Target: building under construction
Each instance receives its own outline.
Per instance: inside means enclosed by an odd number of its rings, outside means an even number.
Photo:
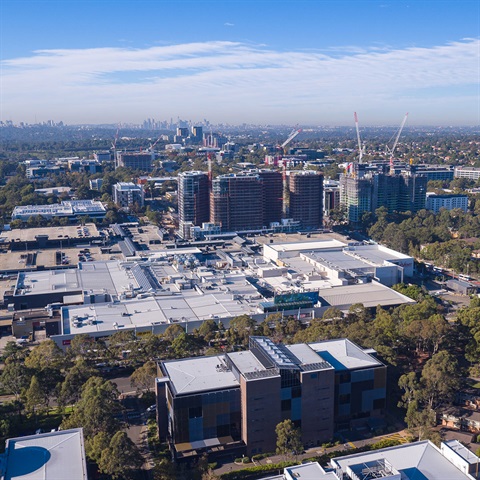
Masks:
[[[116,152],[116,168],[123,167],[128,168],[133,170],[137,170],[145,172],[151,172],[153,169],[153,161],[154,157],[151,152]]]
[[[367,212],[375,213],[378,208],[385,207],[389,213],[395,212],[410,212],[415,213],[425,208],[427,184],[427,177],[423,175],[418,175],[413,172],[402,172],[401,174],[393,175],[386,173],[381,169],[377,171],[367,171],[366,164],[353,164],[350,171],[340,176],[340,203],[346,210],[346,214],[350,223],[357,226],[361,223],[363,214]]]
[[[221,226],[221,230],[225,232],[252,230],[261,229],[264,225],[264,204],[262,200],[264,193],[262,178],[257,173],[249,172],[245,173],[220,175],[212,181],[212,187],[210,199],[210,222]]]
[[[323,175],[315,171],[296,171],[290,173],[288,182],[289,198],[289,212],[288,216],[294,220],[300,222],[301,228],[320,228],[323,224]]]
[[[407,119],[408,112],[405,116],[396,134],[392,148],[386,146],[386,150],[389,157],[389,163],[384,162],[374,165],[369,165],[362,162],[365,146],[361,143],[357,116],[355,112],[354,116],[355,120],[359,153],[358,162],[349,164],[344,174],[340,175],[340,203],[345,208],[347,217],[350,223],[357,226],[361,224],[363,215],[368,212],[374,213],[379,207],[385,207],[389,213],[395,212],[410,212],[415,213],[425,207],[427,183],[428,179],[425,175],[418,174],[415,168],[411,167],[398,173],[394,164],[394,153],[403,128]]]

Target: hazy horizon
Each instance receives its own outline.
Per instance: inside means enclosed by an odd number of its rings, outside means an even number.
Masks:
[[[353,111],[357,111],[361,126],[398,126],[409,111],[408,126],[478,126],[480,122],[480,3],[468,0],[432,2],[421,0],[415,2],[335,1],[200,1],[195,2],[149,1],[57,2],[53,0],[3,0],[1,4],[1,104],[0,121],[37,123],[51,119],[69,124],[96,124],[141,123],[147,118],[166,120],[179,118],[197,123],[207,119],[214,124],[349,126],[353,124]]]

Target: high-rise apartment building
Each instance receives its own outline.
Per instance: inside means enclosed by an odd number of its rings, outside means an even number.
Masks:
[[[386,394],[386,367],[374,357],[347,339],[334,340],[312,344],[299,344],[291,345],[275,344],[270,338],[251,336],[249,343],[249,350],[222,355],[161,362],[158,369],[160,376],[157,380],[157,415],[160,437],[168,439],[175,459],[191,458],[206,452],[218,452],[249,455],[274,451],[276,446],[275,426],[288,418],[300,429],[304,445],[317,445],[330,440],[336,428],[348,428],[371,417],[383,417]]]
[[[208,222],[210,217],[209,198],[209,182],[207,173],[199,171],[190,171],[188,172],[183,172],[178,175],[178,203],[179,229],[180,235],[184,238],[189,238],[189,233],[185,225],[197,226],[201,226],[203,222]]]
[[[194,138],[196,142],[202,142],[203,140],[203,127],[201,126],[193,126],[192,129],[192,133]]]
[[[323,175],[315,171],[292,171],[289,176],[288,187],[289,185],[289,211],[288,216],[295,221],[299,221],[302,228],[320,228],[323,224]]]
[[[250,170],[250,172],[258,174],[262,182],[263,187],[262,201],[264,206],[263,210],[264,214],[262,226],[269,227],[272,222],[280,222],[282,217],[283,201],[283,180],[281,172],[268,169]]]
[[[263,184],[261,177],[255,173],[241,173],[237,174],[232,174],[220,175],[212,181],[212,187],[210,201],[210,222],[221,226],[222,231],[241,231],[259,229],[263,227],[264,221]]]
[[[324,215],[328,215],[331,211],[340,205],[340,185],[338,181],[330,180],[331,179],[324,181],[324,198],[323,203]]]
[[[410,211],[414,213],[425,208],[427,181],[427,177],[423,175],[417,175],[414,170],[395,175],[386,174],[382,168],[376,171],[368,169],[366,164],[353,164],[349,172],[340,175],[340,203],[346,210],[348,220],[353,224],[360,224],[364,213],[369,212],[374,213],[377,208],[384,207],[390,212],[403,212]]]

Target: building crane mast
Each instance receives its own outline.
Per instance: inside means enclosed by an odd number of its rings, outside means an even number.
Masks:
[[[364,151],[365,146],[362,147],[360,136],[358,119],[357,114],[358,113],[354,112],[354,117],[356,129],[357,139],[359,152],[359,156],[358,160],[360,164],[362,163],[362,159]]]
[[[285,140],[281,146],[282,149],[285,153],[285,148],[298,134],[302,132],[302,129],[295,129],[290,133],[289,137]]]
[[[117,161],[116,150],[117,140],[118,142],[119,128],[121,127],[117,127],[116,133],[113,141],[111,145],[112,145],[111,150],[113,151],[114,161],[115,169],[117,166]]]
[[[391,149],[386,144],[387,153],[389,154],[390,158],[390,174],[393,175],[394,173],[394,152],[398,143],[400,136],[408,117],[408,112],[407,112],[400,126],[395,138],[393,145]]]

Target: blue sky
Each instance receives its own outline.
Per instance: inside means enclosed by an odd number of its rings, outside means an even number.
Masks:
[[[215,123],[254,123],[318,125],[351,125],[354,110],[363,125],[397,125],[408,110],[410,125],[480,125],[480,2],[473,0],[442,1],[418,0],[343,1],[339,0],[221,0],[214,1],[122,0],[58,0],[54,1],[0,0],[1,120],[25,121],[62,120],[68,123],[100,123],[139,122],[148,117],[163,120],[177,117],[198,121],[206,118]]]

